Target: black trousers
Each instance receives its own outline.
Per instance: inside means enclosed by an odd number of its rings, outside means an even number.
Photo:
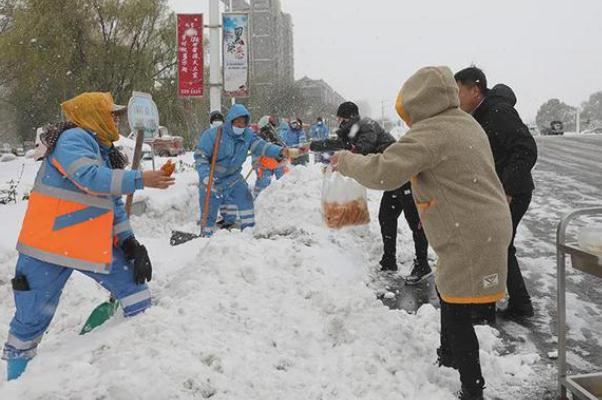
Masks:
[[[515,237],[518,225],[527,211],[532,199],[532,193],[528,193],[514,196],[510,204],[510,209],[512,218],[513,230],[512,240],[508,250],[508,265],[507,286],[509,297],[509,305],[520,305],[531,301],[520,269],[516,255],[516,248],[514,244]]]
[[[395,257],[397,240],[398,219],[402,212],[403,212],[408,225],[412,231],[415,246],[416,258],[420,260],[426,260],[428,249],[428,242],[424,232],[416,206],[412,196],[411,184],[409,182],[397,190],[384,192],[381,200],[379,214],[379,220],[383,242],[385,256]]]
[[[479,355],[479,345],[475,330],[472,322],[473,304],[455,304],[447,303],[440,297],[441,311],[441,351],[446,354],[451,356],[459,370],[462,385],[471,390],[484,387],[484,382],[481,370]]]
[[[514,241],[518,225],[528,209],[532,198],[532,193],[520,195],[513,197],[510,208],[512,218],[513,230],[512,240],[508,249],[508,262],[507,289],[509,297],[509,306],[520,306],[531,301],[516,257],[516,249],[514,245]],[[495,303],[473,305],[473,318],[474,322],[479,324],[483,323],[494,324],[496,319],[495,315],[496,307]]]

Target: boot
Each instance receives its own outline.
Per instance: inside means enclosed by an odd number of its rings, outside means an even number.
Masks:
[[[386,254],[384,254],[380,262],[381,267],[381,271],[388,271],[397,272],[398,268],[396,258],[395,256],[391,256]]]
[[[216,226],[220,229],[230,230],[234,225],[236,223],[231,222],[227,222],[225,219],[221,219],[216,222]]]
[[[443,347],[439,347],[436,352],[437,352],[437,363],[439,367],[443,367],[452,368],[457,370],[459,368],[458,367],[455,361],[451,352],[442,348]]]
[[[533,306],[531,301],[529,300],[520,304],[516,304],[511,301],[508,303],[508,307],[506,309],[499,312],[501,318],[513,321],[518,322],[531,318],[535,315]]]
[[[419,260],[414,260],[414,265],[412,271],[410,275],[406,277],[406,285],[416,285],[418,284],[433,274],[432,270],[428,262],[428,260],[424,259]]]
[[[464,386],[462,386],[462,388],[458,394],[458,399],[461,400],[484,400],[483,393],[483,388],[475,388],[471,390]]]
[[[7,362],[7,381],[15,380],[20,377],[25,370],[28,363],[30,359],[24,359],[9,359]]]

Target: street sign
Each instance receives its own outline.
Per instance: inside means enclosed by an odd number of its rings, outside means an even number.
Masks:
[[[132,96],[128,104],[128,122],[132,131],[137,131],[141,130],[145,132],[145,134],[153,134],[159,129],[159,114],[158,109],[150,94],[148,93],[133,91]]]

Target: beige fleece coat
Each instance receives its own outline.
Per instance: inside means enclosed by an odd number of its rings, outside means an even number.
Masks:
[[[446,67],[428,67],[420,70],[406,82],[401,90],[398,111],[411,125],[411,129],[396,143],[390,146],[383,154],[363,156],[347,152],[341,153],[337,167],[342,174],[354,178],[368,188],[379,190],[393,190],[412,180],[414,199],[418,207],[427,238],[439,258],[436,276],[437,287],[443,300],[449,303],[466,304],[495,302],[505,295],[507,271],[507,254],[512,232],[510,211],[503,189],[495,170],[493,157],[486,134],[472,117],[459,109],[458,89],[451,70]]]

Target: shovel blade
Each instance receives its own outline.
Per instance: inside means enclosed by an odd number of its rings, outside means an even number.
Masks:
[[[190,241],[194,239],[196,239],[200,237],[200,235],[192,233],[179,231],[172,231],[171,237],[170,240],[170,245],[172,246],[176,246]]]
[[[101,304],[95,308],[88,318],[84,326],[80,332],[80,336],[88,333],[99,326],[103,324],[112,317],[119,306],[119,302],[115,301],[115,302],[108,301]]]

